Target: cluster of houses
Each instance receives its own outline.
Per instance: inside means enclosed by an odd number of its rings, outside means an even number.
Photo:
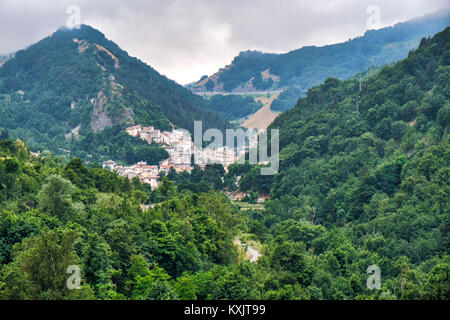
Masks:
[[[168,171],[172,166],[177,172],[184,171],[192,171],[191,162],[191,157],[193,145],[190,135],[188,132],[181,130],[173,130],[172,132],[156,130],[153,126],[145,127],[138,125],[126,129],[126,131],[129,135],[140,138],[150,144],[154,143],[159,144],[168,152],[169,158],[159,163],[160,171]]]
[[[145,162],[140,162],[132,166],[118,166],[112,159],[107,161],[103,162],[103,169],[109,169],[115,171],[121,176],[125,176],[130,180],[137,177],[141,180],[141,182],[150,184],[153,189],[158,187],[159,167],[156,165],[149,165]]]
[[[142,127],[141,125],[138,125],[127,128],[126,131],[129,135],[140,138],[150,144],[154,143],[158,144],[162,144],[172,146],[185,142],[190,142],[191,138],[189,133],[185,131],[181,130],[173,130],[173,132],[156,130],[154,127],[150,126],[146,127]]]
[[[144,183],[149,183],[152,188],[156,188],[159,184],[158,180],[160,172],[168,173],[172,167],[178,173],[184,171],[190,172],[193,170],[192,161],[192,155],[196,152],[195,162],[201,169],[205,169],[207,164],[218,163],[222,164],[226,170],[229,165],[235,163],[237,159],[236,154],[234,150],[230,150],[225,147],[217,148],[216,150],[205,148],[201,150],[195,150],[190,134],[186,131],[182,130],[173,130],[172,132],[156,130],[153,126],[144,127],[138,125],[127,128],[126,131],[129,135],[140,138],[150,144],[154,143],[159,144],[168,152],[169,158],[160,162],[159,165],[149,165],[143,161],[131,166],[118,166],[114,161],[110,160],[104,162],[102,167],[118,172],[119,175],[128,177],[130,180],[137,177]]]

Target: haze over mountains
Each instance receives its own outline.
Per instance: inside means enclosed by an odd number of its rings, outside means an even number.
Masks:
[[[297,99],[313,86],[318,84],[330,76],[342,79],[347,79],[358,73],[374,67],[379,67],[399,60],[405,57],[411,49],[416,48],[421,38],[433,35],[450,24],[450,14],[448,11],[417,18],[413,20],[377,30],[369,30],[362,36],[343,43],[317,47],[313,46],[305,47],[283,54],[275,54],[252,51],[241,52],[231,63],[211,76],[205,76],[195,83],[186,86],[193,91],[200,93],[210,91],[220,93],[246,93],[290,89],[282,95],[272,104],[272,109],[276,111],[282,111],[293,107]]]
[[[231,164],[227,173],[221,164],[207,165],[204,171],[198,166],[190,172],[170,170],[156,189],[136,178],[122,177],[113,172],[95,166],[88,168],[79,158],[60,163],[50,154],[31,155],[23,141],[13,141],[0,134],[0,299],[17,300],[95,300],[444,300],[450,300],[450,142],[448,131],[450,124],[450,26],[432,37],[421,40],[418,48],[393,65],[385,67],[361,83],[358,79],[341,80],[329,77],[321,84],[310,89],[294,108],[281,114],[270,127],[280,131],[280,171],[275,175],[260,175],[260,165]],[[64,59],[76,62],[80,50],[91,57],[92,62],[110,70],[125,68],[126,60],[115,51],[80,41],[67,41]],[[68,267],[78,266],[83,279],[78,291],[68,287]],[[5,79],[22,79],[41,74],[31,67],[24,77],[20,70]],[[369,269],[378,269],[382,276],[371,286]],[[27,92],[2,95],[15,100],[27,99]],[[39,66],[40,55],[21,62]],[[231,197],[231,190],[247,194],[240,200]],[[121,91],[116,78],[108,81],[113,90]],[[81,71],[104,70],[99,66]],[[179,312],[174,318],[183,318],[182,307]],[[260,194],[265,202],[257,204]],[[92,73],[90,78],[103,80]],[[70,69],[75,76],[78,70]]]
[[[435,15],[375,31],[344,43],[322,47],[306,47],[280,56],[247,51],[236,58],[236,63],[214,77],[202,79],[210,91],[198,95],[161,75],[153,68],[132,57],[97,30],[83,24],[80,29],[61,28],[48,37],[12,55],[0,57],[0,267],[0,300],[184,300],[175,307],[161,310],[165,314],[173,310],[175,319],[208,313],[225,317],[280,314],[268,303],[254,300],[450,300],[450,24],[447,15]],[[338,35],[343,29],[362,30],[345,20],[365,18],[363,1],[172,1],[108,1],[108,6],[101,2],[84,0],[95,7],[88,16],[108,19],[126,32],[151,16],[165,17],[164,9],[176,13],[158,27],[177,31],[180,22],[185,31],[168,40],[180,48],[179,56],[185,56],[184,43],[198,40],[196,30],[184,18],[194,20],[206,12],[207,18],[196,21],[206,29],[208,19],[217,20],[206,8],[209,4],[237,20],[234,13],[241,8],[237,33],[247,33],[246,24],[256,22],[267,27],[261,34],[269,40],[269,27],[295,34],[300,29],[291,28],[291,21],[309,29],[317,42],[328,37],[317,25],[328,19]],[[203,121],[203,128],[264,127],[270,129],[257,140],[242,138],[241,129],[233,141],[227,131],[225,142],[238,141],[238,148],[220,147],[220,134],[213,130],[214,146],[201,154],[189,135],[172,129],[178,127],[191,129],[194,121]],[[15,10],[27,7],[25,1],[3,2],[0,23],[9,27],[2,16],[17,20],[10,28],[25,38],[24,25],[53,24],[37,14],[38,23],[23,20]],[[406,1],[379,0],[375,7],[383,10],[383,16],[402,17]],[[415,12],[429,12],[435,0],[409,1]],[[216,300],[239,300],[222,311],[214,305]],[[46,12],[44,3],[61,5],[61,0],[42,0],[34,7]],[[321,21],[305,21],[301,19],[318,8],[313,20],[324,13]],[[142,30],[155,32],[153,21],[142,24]],[[288,11],[293,20],[275,15],[277,10]],[[154,42],[141,42],[147,51],[155,47]],[[166,46],[159,48],[171,60]],[[157,30],[161,37],[172,33]],[[213,300],[197,303],[191,300]]]
[[[227,96],[217,95],[209,99],[204,99],[163,76],[151,67],[137,59],[131,57],[113,42],[106,39],[102,33],[83,24],[80,29],[60,29],[52,35],[21,51],[0,58],[0,127],[8,130],[12,137],[21,137],[33,149],[48,149],[57,153],[69,153],[87,160],[98,161],[112,158],[130,163],[140,157],[154,164],[168,155],[158,147],[146,145],[123,134],[123,129],[127,126],[137,124],[154,126],[159,129],[170,130],[172,125],[192,131],[194,120],[202,121],[204,130],[212,127],[220,129],[230,127],[229,121],[248,118],[263,106],[259,98],[234,95]],[[449,24],[450,14],[431,15],[378,30],[367,31],[364,36],[343,43],[321,47],[306,47],[283,54],[268,54],[250,51],[242,52],[230,66],[187,87],[196,93],[205,90],[234,93],[284,90],[271,104],[270,108],[277,112],[291,108],[306,90],[330,76],[346,79],[368,68],[387,64],[400,59],[416,46],[421,38],[435,33]]]

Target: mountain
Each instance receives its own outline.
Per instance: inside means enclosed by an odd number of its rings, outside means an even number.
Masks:
[[[259,167],[247,164],[231,166],[223,180],[231,187],[239,176],[239,190],[247,193],[247,201],[257,201],[258,195],[270,193],[261,210],[251,206],[247,212],[247,230],[253,241],[261,243],[264,263],[258,263],[258,275],[267,274],[266,282],[259,282],[262,288],[270,288],[263,296],[275,299],[379,299],[384,300],[427,299],[447,300],[450,296],[449,276],[450,216],[450,140],[448,132],[450,125],[450,27],[430,38],[424,38],[417,49],[409,53],[407,58],[366,77],[360,84],[359,78],[344,81],[328,77],[323,83],[308,90],[306,97],[300,99],[294,108],[281,114],[268,129],[279,129],[280,171],[274,176],[262,176]],[[370,290],[375,269],[381,273],[378,290]]]
[[[442,155],[442,159],[435,159],[436,155],[448,148],[448,131],[450,120],[450,26],[430,39],[423,39],[417,50],[411,52],[407,58],[391,66],[387,66],[360,84],[359,79],[341,80],[330,78],[320,85],[308,90],[306,97],[300,99],[294,108],[281,114],[268,129],[280,129],[280,170],[272,187],[272,196],[279,197],[286,195],[314,195],[321,209],[317,214],[325,219],[329,218],[334,210],[326,200],[335,201],[341,187],[347,188],[347,192],[356,187],[354,197],[363,197],[357,188],[362,187],[367,201],[376,192],[392,195],[401,189],[400,185],[406,182],[407,174],[414,171],[429,182],[440,168],[448,167],[450,157]],[[392,181],[378,181],[378,174],[383,170],[390,170],[398,165]],[[363,209],[364,200],[359,206],[349,206],[349,217],[359,216]]]
[[[227,95],[217,94],[206,98],[208,103],[205,110],[216,113],[227,120],[231,121],[243,118],[258,111],[262,106],[262,104],[254,99],[253,97],[241,95],[233,95],[231,94]]]
[[[225,129],[229,124],[217,115],[202,110],[207,102],[176,83],[159,74],[156,70],[137,59],[133,58],[98,31],[83,24],[79,29],[60,28],[54,34],[23,50],[18,52],[0,68],[0,128],[7,129],[12,136],[24,139],[31,148],[46,148],[57,153],[66,150],[87,160],[110,157],[120,160],[132,160],[136,146],[139,142],[123,135],[123,129],[127,126],[135,124],[152,125],[159,129],[170,130],[173,125],[193,131],[194,120],[202,121],[205,129],[211,127]],[[156,159],[146,159],[154,163],[162,157],[161,151],[154,147],[149,151]],[[141,144],[142,149],[147,147]]]
[[[207,165],[204,171],[197,167],[190,173],[171,171],[157,189],[97,167],[86,167],[79,158],[63,164],[48,151],[37,157],[31,154],[23,140],[10,140],[4,132],[0,134],[0,300],[13,300],[246,300],[450,300],[450,214],[450,140],[448,134],[450,122],[450,27],[429,39],[423,39],[418,48],[402,61],[365,77],[361,84],[358,79],[341,80],[331,77],[309,91],[293,109],[282,114],[270,127],[280,129],[281,165],[276,176],[261,176],[259,165],[233,164],[226,173],[222,165]],[[224,187],[237,189],[236,180],[241,191],[248,193],[241,201],[233,201],[220,191]],[[271,197],[258,204],[258,193],[270,189]],[[80,280],[80,290],[71,290],[70,284],[76,284]],[[74,265],[80,272],[71,275],[67,273]]]
[[[450,124],[450,26],[430,39],[423,39],[417,49],[409,54],[407,58],[391,66],[386,67],[362,83],[361,88],[358,79],[343,81],[329,77],[324,83],[309,90],[305,98],[300,99],[294,108],[280,115],[269,128],[280,130],[280,171],[275,177],[270,193],[280,208],[273,213],[292,218],[305,216],[329,228],[340,227],[359,245],[377,252],[380,258],[390,262],[384,267],[388,269],[404,260],[412,268],[423,268],[434,256],[448,253],[449,238],[450,142],[448,131]],[[293,216],[289,216],[283,206],[291,207]]]
[[[411,49],[416,48],[421,38],[432,35],[450,25],[450,15],[449,12],[429,15],[389,27],[376,30],[368,30],[363,36],[341,43],[321,47],[309,46],[283,54],[264,53],[257,51],[248,51],[242,52],[227,66],[211,76],[205,76],[199,81],[188,86],[193,92],[203,92],[207,91],[240,93],[244,92],[291,89],[274,107],[274,111],[280,111],[292,107],[295,102],[288,96],[295,96],[294,101],[309,88],[320,83],[330,76],[342,79],[350,78],[355,74],[371,67],[381,66],[395,62],[405,57]]]

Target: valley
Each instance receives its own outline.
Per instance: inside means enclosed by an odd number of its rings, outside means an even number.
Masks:
[[[236,301],[251,300],[450,300],[450,134],[450,14],[439,12],[363,33],[345,42],[303,47],[279,55],[253,50],[242,51],[227,66],[184,87],[130,54],[97,29],[82,23],[78,28],[61,27],[49,36],[11,55],[0,57],[0,300],[181,300]],[[251,159],[252,151],[264,149],[252,138],[235,150],[222,145],[229,140],[226,129],[268,129],[271,157]],[[204,51],[203,37],[193,32],[187,40],[168,18],[161,34],[184,54],[196,44]],[[223,37],[213,31],[214,41],[235,41],[235,29],[225,29]],[[159,55],[152,41],[145,49]],[[178,21],[184,30],[188,15]],[[165,51],[164,63],[175,57]],[[147,39],[159,40],[145,29]],[[382,275],[373,286],[371,281],[378,273]],[[179,38],[168,36],[173,27]],[[276,163],[276,171],[264,173]],[[231,136],[232,142],[242,142],[235,136]]]

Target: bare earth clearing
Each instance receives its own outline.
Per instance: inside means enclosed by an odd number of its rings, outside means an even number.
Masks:
[[[241,126],[248,129],[252,128],[261,129],[266,129],[275,119],[280,113],[273,112],[270,108],[272,102],[277,98],[279,94],[274,94],[269,97],[261,97],[255,98],[255,101],[263,103],[263,107],[254,114],[249,117]]]

